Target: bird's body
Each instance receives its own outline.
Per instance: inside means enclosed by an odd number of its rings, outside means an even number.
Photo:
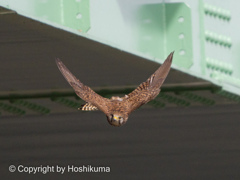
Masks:
[[[144,82],[139,85],[136,89],[127,95],[123,97],[114,96],[110,98],[112,99],[105,98],[96,93],[90,88],[79,81],[66,67],[59,59],[55,59],[59,69],[65,78],[73,88],[78,96],[86,102],[86,104],[82,106],[81,110],[86,111],[99,110],[103,111],[106,115],[109,123],[114,126],[120,126],[126,123],[131,112],[135,110],[141,106],[154,99],[160,92],[160,88],[164,81],[167,76],[170,69],[173,55],[173,53],[171,53],[162,65]]]

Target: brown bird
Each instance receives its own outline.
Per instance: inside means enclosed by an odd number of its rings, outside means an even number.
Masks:
[[[111,97],[111,99],[105,98],[101,96],[95,92],[89,87],[85,85],[76,78],[59,59],[56,59],[57,66],[65,78],[68,82],[73,88],[78,96],[87,103],[80,109],[84,111],[100,110],[106,114],[109,123],[114,126],[120,126],[126,123],[131,112],[132,112],[141,106],[147,103],[155,98],[159,94],[161,85],[162,85],[168,74],[171,66],[173,54],[173,51],[167,58],[164,62],[146,81],[142,83],[133,91],[127,95],[123,97],[119,97],[115,96]]]

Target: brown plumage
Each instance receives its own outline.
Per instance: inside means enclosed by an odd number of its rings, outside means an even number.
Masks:
[[[98,110],[103,111],[106,115],[109,123],[114,126],[120,126],[126,123],[131,112],[132,112],[141,106],[152,100],[159,94],[161,85],[162,85],[168,74],[172,63],[173,51],[167,58],[163,64],[144,82],[139,85],[136,89],[127,95],[123,97],[119,97],[113,96],[111,99],[105,98],[96,93],[90,88],[79,81],[67,68],[59,59],[56,59],[57,66],[65,78],[75,91],[77,95],[87,103],[80,108],[78,108],[85,111]]]

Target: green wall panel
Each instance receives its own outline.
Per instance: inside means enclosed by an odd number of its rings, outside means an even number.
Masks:
[[[166,9],[165,7],[166,14],[165,12],[166,32],[166,40],[167,52],[168,52],[174,49],[176,51],[174,55],[175,62],[174,60],[174,62],[177,66],[189,69],[193,63],[192,37],[191,10],[185,3],[168,3],[170,4],[165,4]]]
[[[138,13],[138,17],[139,29],[138,27],[139,35],[138,50],[144,53],[146,53],[156,58],[160,59],[164,59],[171,51],[175,50],[174,59],[174,64],[180,67],[186,68],[190,68],[193,63],[192,40],[191,17],[191,10],[186,4],[182,3],[163,3],[159,4],[154,4],[144,5],[139,8]]]
[[[240,30],[239,21],[240,17],[239,8],[239,2],[231,0],[227,1],[205,0],[191,1],[193,0],[175,1],[168,3],[163,0],[134,0],[130,1],[126,0],[98,0],[94,1],[84,0],[23,0],[19,1],[13,0],[0,0],[0,6],[16,11],[19,14],[64,30],[110,46],[142,57],[155,62],[162,63],[170,52],[175,51],[172,67],[176,69],[197,77],[202,78],[222,87],[225,90],[240,95]]]

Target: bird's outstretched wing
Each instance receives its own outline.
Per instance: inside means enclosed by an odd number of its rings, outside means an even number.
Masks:
[[[127,95],[125,101],[129,111],[128,114],[129,114],[136,109],[145,104],[156,97],[159,93],[160,92],[160,88],[165,80],[168,74],[171,67],[172,60],[173,54],[175,52],[172,52],[167,58],[164,62],[155,72],[155,73],[150,76],[146,81],[142,83],[133,91]]]
[[[101,96],[95,92],[89,87],[85,85],[76,78],[68,69],[62,62],[60,59],[56,59],[56,63],[60,71],[68,82],[73,88],[78,96],[83,100],[90,104],[97,107],[98,109],[102,111],[106,114],[108,114],[108,107],[107,105],[109,101],[110,100]]]

